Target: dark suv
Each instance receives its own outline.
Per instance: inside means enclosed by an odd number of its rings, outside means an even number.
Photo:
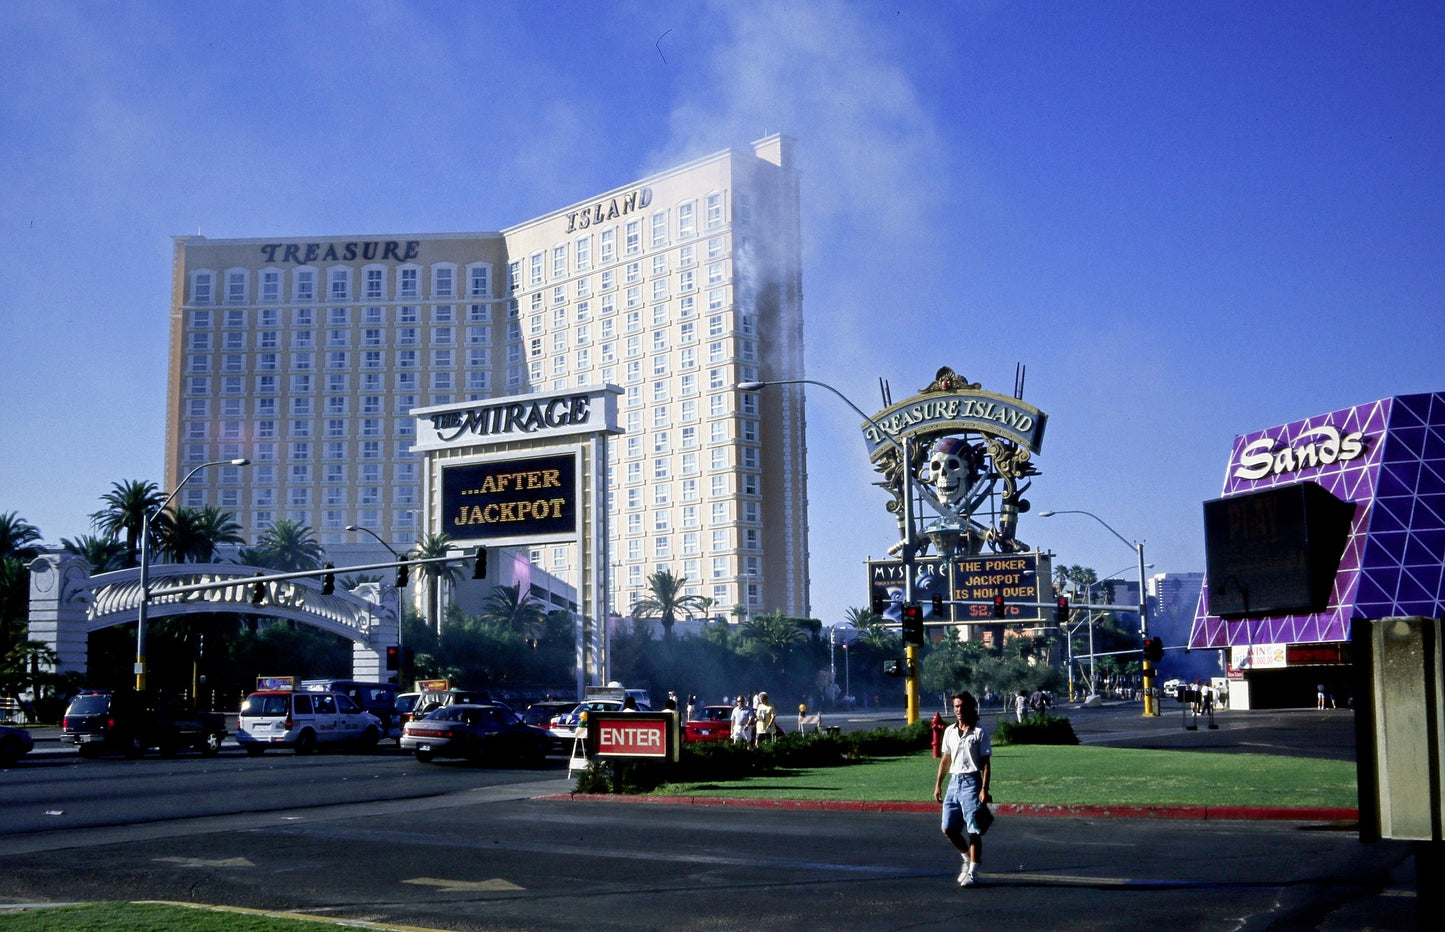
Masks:
[[[75,746],[83,758],[95,758],[107,751],[116,751],[133,758],[154,747],[166,756],[184,748],[194,748],[209,757],[217,754],[227,733],[225,717],[222,713],[194,711],[176,698],[157,694],[122,691],[94,690],[80,693],[72,701],[63,718],[61,744]]]

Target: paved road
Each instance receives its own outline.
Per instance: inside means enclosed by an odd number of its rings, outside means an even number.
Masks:
[[[957,862],[928,814],[751,810],[537,798],[570,787],[560,771],[510,773],[450,765],[440,772],[464,785],[436,795],[316,807],[287,796],[287,779],[343,780],[342,758],[278,758],[254,774],[255,813],[197,816],[67,832],[31,832],[0,837],[0,902],[151,898],[248,907],[448,929],[951,929],[973,914],[1002,929],[1407,929],[1416,927],[1412,849],[1399,843],[1360,844],[1351,826],[1338,824],[1027,817],[1003,817],[986,841],[986,886],[960,891],[952,882]],[[1306,713],[1230,713],[1217,731],[1186,732],[1177,721],[1142,718],[1136,706],[1070,713],[1083,741],[1153,746],[1195,741],[1202,750],[1287,752],[1314,743],[1341,745],[1349,731],[1345,712],[1326,719]],[[115,773],[163,774],[202,759],[168,761],[113,762]],[[381,757],[359,764],[363,771],[414,770],[421,765]],[[869,727],[876,720],[859,714],[844,727]],[[218,763],[238,767],[252,762],[227,754]]]

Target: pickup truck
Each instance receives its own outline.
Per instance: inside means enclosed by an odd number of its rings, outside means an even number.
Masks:
[[[120,752],[128,757],[136,757],[153,748],[168,756],[183,748],[194,748],[207,757],[217,755],[227,732],[225,714],[193,710],[177,698],[164,695],[126,691],[93,690],[80,693],[71,702],[63,718],[61,738],[62,744],[76,747],[82,758],[93,759],[108,751]]]

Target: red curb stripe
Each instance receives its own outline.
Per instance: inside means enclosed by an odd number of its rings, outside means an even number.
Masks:
[[[1163,819],[1354,822],[1358,820],[1358,809],[1346,807],[1282,807],[1126,805],[1011,804],[994,804],[997,814],[1048,817],[1105,818],[1110,817]],[[917,801],[859,801],[759,799],[728,797],[666,796],[638,796],[599,794],[557,794],[536,798],[550,800],[729,807],[764,809],[906,813],[934,813],[938,811],[938,803]]]

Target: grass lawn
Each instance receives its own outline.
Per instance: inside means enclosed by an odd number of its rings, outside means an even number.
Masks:
[[[1353,807],[1357,805],[1355,763],[1253,754],[1226,754],[1099,747],[1021,745],[994,748],[991,793],[998,803],[1026,804]],[[931,801],[937,762],[926,750],[916,755],[842,766],[795,771],[733,782],[674,784],[659,789],[658,794],[820,800]]]
[[[217,910],[156,903],[99,902],[86,904],[0,912],[0,929],[4,932],[53,932],[59,928],[69,932],[322,932],[342,926],[356,928],[358,924],[320,920],[314,921],[273,917],[246,910]],[[386,928],[379,925],[370,928]]]

